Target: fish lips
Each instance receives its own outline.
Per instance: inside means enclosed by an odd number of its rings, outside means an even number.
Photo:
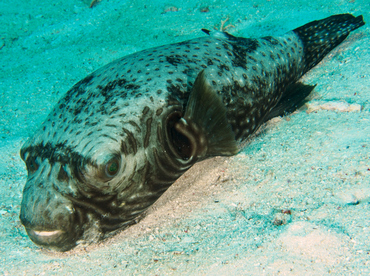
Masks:
[[[59,230],[33,230],[35,229],[25,227],[27,233],[30,239],[36,244],[45,248],[55,251],[59,251],[63,252],[71,249],[76,246],[76,242],[77,238],[76,238],[67,231]]]

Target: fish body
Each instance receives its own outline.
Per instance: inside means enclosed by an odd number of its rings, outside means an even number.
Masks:
[[[141,51],[114,61],[91,74],[73,86],[57,104],[35,134],[22,146],[21,155],[27,166],[28,177],[23,194],[20,219],[32,241],[44,247],[60,251],[69,250],[79,243],[97,241],[135,222],[136,218],[162,195],[172,183],[196,162],[212,156],[237,154],[242,142],[247,139],[267,120],[297,106],[313,90],[296,83],[299,78],[319,62],[329,52],[348,36],[350,32],[364,24],[362,17],[343,14],[312,22],[278,37],[267,37],[256,39],[235,37],[227,33],[206,31],[209,36]]]

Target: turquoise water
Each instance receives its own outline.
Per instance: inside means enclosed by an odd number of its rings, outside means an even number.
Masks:
[[[254,37],[282,34],[308,22],[339,13],[363,14],[366,23],[370,17],[370,4],[366,1],[293,1],[150,1],[101,1],[93,8],[89,9],[89,1],[3,1],[0,5],[0,57],[1,62],[0,81],[1,90],[0,141],[1,154],[0,165],[0,220],[0,272],[6,275],[72,274],[175,275],[257,275],[348,274],[365,275],[370,273],[369,241],[370,157],[369,23],[351,34],[345,42],[302,79],[305,84],[317,84],[311,103],[317,103],[322,108],[310,113],[303,109],[285,119],[271,121],[240,154],[229,158],[217,158],[197,165],[172,187],[140,223],[101,244],[63,254],[43,252],[29,240],[18,218],[23,187],[27,176],[25,166],[18,156],[20,147],[47,115],[56,102],[73,84],[100,67],[117,58],[147,48],[203,36],[201,28],[219,27],[221,20],[228,19],[235,27],[228,30],[235,36]],[[326,110],[324,102],[361,105],[361,111]]]

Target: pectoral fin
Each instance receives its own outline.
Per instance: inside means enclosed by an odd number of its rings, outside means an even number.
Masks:
[[[237,153],[238,149],[234,134],[227,119],[227,112],[226,108],[222,102],[221,98],[212,87],[206,78],[204,70],[198,75],[191,92],[184,116],[175,124],[175,129],[188,139],[190,145],[189,158],[194,157],[201,158],[209,156],[226,155],[233,155]]]

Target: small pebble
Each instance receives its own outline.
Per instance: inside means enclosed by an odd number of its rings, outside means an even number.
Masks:
[[[279,226],[285,224],[286,224],[286,219],[284,215],[285,214],[279,213],[278,213],[274,216],[273,223],[274,225]]]

